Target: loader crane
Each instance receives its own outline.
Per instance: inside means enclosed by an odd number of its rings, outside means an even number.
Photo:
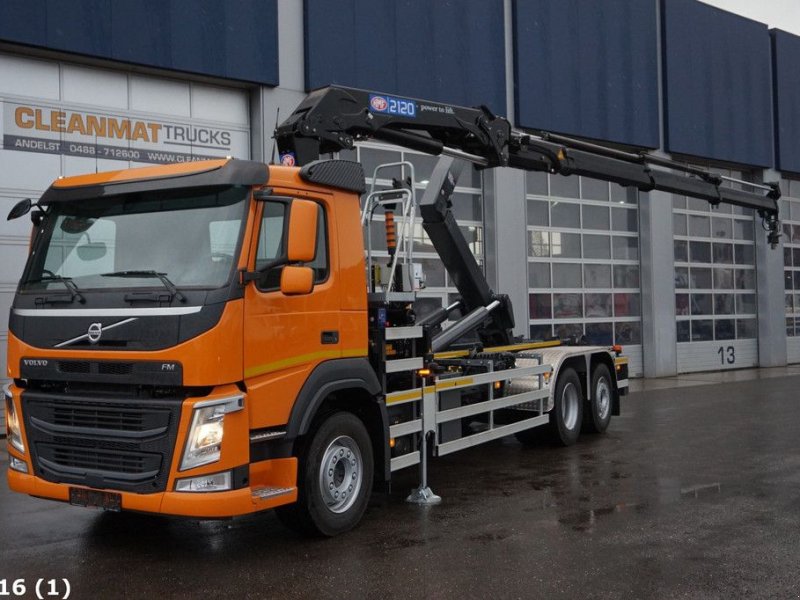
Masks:
[[[493,115],[487,107],[468,108],[335,86],[311,92],[275,133],[282,161],[303,165],[319,159],[320,155],[353,148],[356,141],[374,139],[445,158],[436,166],[420,206],[423,226],[458,290],[467,313],[498,303],[478,333],[484,345],[506,345],[512,342],[513,314],[509,298],[490,289],[452,214],[450,199],[464,161],[469,161],[479,168],[508,167],[568,176],[579,175],[635,188],[642,192],[661,191],[702,199],[715,206],[721,203],[754,209],[762,219],[770,245],[774,248],[780,236],[777,202],[781,195],[778,183],[758,184],[723,176],[643,151],[626,151],[543,131],[533,133],[515,129],[506,119]],[[443,345],[434,342],[434,349],[441,350]],[[746,189],[735,189],[729,184],[736,184]]]

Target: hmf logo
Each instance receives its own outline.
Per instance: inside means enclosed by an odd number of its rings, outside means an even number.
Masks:
[[[370,104],[373,110],[380,112],[385,112],[388,107],[388,103],[387,99],[381,96],[373,96],[370,101]]]

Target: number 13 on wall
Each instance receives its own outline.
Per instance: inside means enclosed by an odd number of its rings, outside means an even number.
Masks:
[[[735,364],[736,357],[735,356],[735,348],[732,346],[720,346],[717,351],[720,357],[720,365],[731,365]]]

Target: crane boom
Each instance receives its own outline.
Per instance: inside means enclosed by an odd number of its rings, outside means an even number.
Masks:
[[[778,234],[777,220],[780,191],[777,183],[759,184],[735,180],[646,152],[629,152],[546,132],[530,133],[513,128],[506,119],[492,114],[486,107],[468,108],[335,86],[331,86],[311,92],[287,120],[277,128],[275,136],[282,156],[292,156],[300,166],[316,159],[322,154],[352,148],[355,141],[373,138],[434,155],[444,154],[469,160],[481,167],[509,166],[526,170],[591,177],[633,187],[645,192],[657,190],[700,198],[712,204],[726,203],[753,209],[773,224],[772,231]],[[727,180],[750,188],[746,190],[724,186]]]
[[[578,175],[616,183],[645,192],[662,191],[702,199],[715,206],[722,203],[753,209],[761,216],[771,246],[775,248],[779,239],[778,199],[782,196],[778,183],[757,184],[727,177],[644,151],[626,151],[547,132],[532,133],[513,128],[507,119],[494,115],[485,107],[469,108],[336,86],[331,86],[311,92],[286,121],[276,129],[275,136],[283,164],[305,165],[318,159],[323,154],[353,148],[355,141],[375,139],[426,153],[470,161],[480,168],[509,167],[569,176]],[[509,344],[514,321],[509,298],[490,289],[455,222],[449,200],[454,188],[458,161],[440,161],[420,204],[423,225],[463,299],[468,312],[499,300],[499,308],[492,312],[490,324],[479,332],[484,343]]]

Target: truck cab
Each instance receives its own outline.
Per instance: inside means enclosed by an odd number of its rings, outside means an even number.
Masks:
[[[227,159],[65,178],[55,181],[33,208],[34,232],[30,254],[10,314],[8,375],[14,381],[6,390],[12,468],[7,472],[11,488],[31,495],[110,508],[206,517],[242,515],[297,500],[297,461],[289,442],[309,429],[301,403],[312,404],[326,379],[349,380],[357,397],[369,399],[370,419],[380,422],[377,381],[369,376],[363,242],[359,222],[359,189],[336,188],[300,169]],[[310,374],[323,362],[330,365],[308,387]],[[355,167],[350,162],[332,175],[350,174]]]

